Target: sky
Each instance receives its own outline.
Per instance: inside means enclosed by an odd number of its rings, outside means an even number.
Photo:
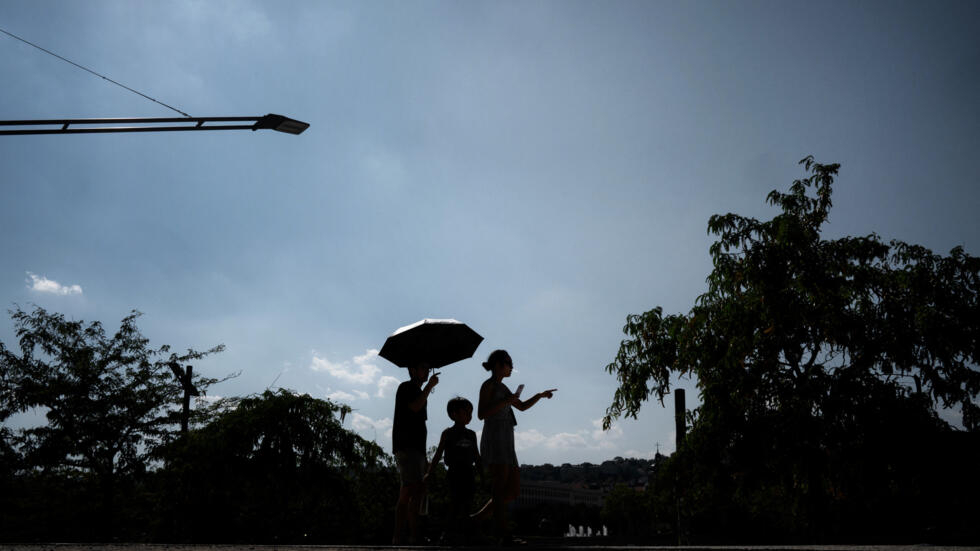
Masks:
[[[800,158],[842,163],[825,237],[876,233],[946,252],[958,245],[980,256],[980,183],[976,166],[980,131],[980,2],[613,1],[377,2],[175,0],[164,2],[38,0],[0,3],[0,27],[193,116],[255,116],[276,112],[311,124],[301,136],[263,131],[0,137],[0,300],[6,308],[37,306],[112,328],[132,309],[141,310],[140,327],[154,345],[201,349],[224,343],[226,351],[195,363],[195,372],[217,377],[240,371],[240,376],[208,390],[215,396],[245,395],[279,387],[347,403],[355,410],[344,424],[389,450],[394,388],[408,373],[376,355],[389,333],[425,317],[463,320],[485,338],[474,357],[445,368],[428,406],[430,446],[449,424],[444,402],[457,394],[474,401],[486,374],[480,364],[494,348],[508,349],[516,366],[508,385],[526,384],[525,394],[558,387],[557,395],[518,415],[517,452],[522,464],[598,462],[615,457],[646,457],[674,450],[673,403],[648,402],[638,417],[598,430],[617,383],[603,368],[615,358],[626,317],[661,305],[666,313],[688,312],[710,273],[708,217],[726,211],[768,219],[767,193],[803,176]],[[179,114],[0,33],[0,120],[111,117],[165,117]],[[0,317],[0,341],[14,345],[13,325]],[[697,394],[692,381],[680,381],[693,408]]]

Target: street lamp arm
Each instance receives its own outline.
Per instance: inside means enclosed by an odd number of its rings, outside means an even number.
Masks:
[[[0,121],[0,135],[68,134],[177,131],[228,130],[249,130],[270,129],[292,134],[300,134],[308,128],[309,124],[280,115],[269,114],[264,116],[224,117],[172,117],[150,118],[104,118],[25,120],[12,120]]]

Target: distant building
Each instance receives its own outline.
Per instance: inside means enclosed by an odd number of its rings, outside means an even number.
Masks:
[[[528,506],[540,504],[563,504],[567,505],[584,504],[590,506],[603,507],[605,491],[579,487],[575,485],[565,483],[548,481],[522,481],[519,496],[516,502],[517,506]]]

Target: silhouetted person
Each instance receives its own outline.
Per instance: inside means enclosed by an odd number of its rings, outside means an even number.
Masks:
[[[475,432],[465,427],[472,419],[473,405],[469,400],[457,396],[447,402],[447,413],[455,424],[443,431],[435,454],[424,479],[427,482],[434,468],[445,454],[450,495],[451,514],[447,532],[450,543],[457,543],[460,538],[465,542],[470,539],[471,532],[469,528],[470,521],[469,514],[476,486],[476,473],[482,469]]]
[[[493,515],[495,522],[495,534],[502,544],[513,542],[507,526],[507,504],[519,497],[519,467],[514,446],[514,428],[516,421],[512,407],[524,412],[538,402],[542,397],[550,399],[557,389],[544,390],[524,402],[501,381],[512,374],[513,364],[510,355],[505,350],[494,350],[482,366],[493,374],[481,386],[477,416],[484,421],[480,450],[483,462],[488,465],[491,478],[492,497],[474,517],[482,519]]]
[[[413,544],[418,541],[418,519],[419,511],[425,492],[423,477],[426,470],[426,408],[428,395],[438,382],[438,376],[429,377],[429,365],[424,362],[408,368],[410,380],[400,384],[397,390],[392,434],[393,450],[400,478],[401,485],[395,513],[395,526],[392,541],[394,545],[402,545],[406,522],[409,530],[408,543]]]

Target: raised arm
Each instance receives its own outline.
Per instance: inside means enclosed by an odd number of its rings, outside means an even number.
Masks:
[[[537,394],[525,401],[518,400],[512,404],[515,408],[521,411],[525,411],[534,405],[542,398],[552,398],[553,394],[558,389],[551,389],[544,391]]]
[[[411,411],[416,412],[420,411],[426,404],[428,396],[433,388],[438,384],[439,380],[437,375],[434,374],[429,377],[427,384],[423,387],[421,392],[417,398],[411,402],[408,403],[408,407]]]

